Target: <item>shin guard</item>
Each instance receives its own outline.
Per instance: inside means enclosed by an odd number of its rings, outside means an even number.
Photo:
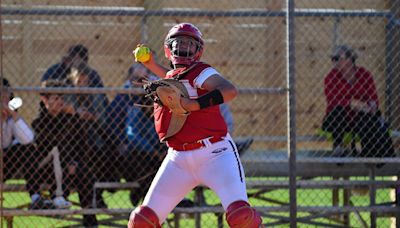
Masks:
[[[161,228],[157,214],[150,208],[146,206],[141,206],[132,211],[132,212],[129,219],[128,228]]]
[[[226,213],[226,218],[228,225],[229,223],[230,228],[257,228],[262,227],[262,219],[255,209],[250,206],[250,204],[245,201],[235,201],[228,206]]]

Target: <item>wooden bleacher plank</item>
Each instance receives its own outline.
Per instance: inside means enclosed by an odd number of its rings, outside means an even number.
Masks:
[[[4,192],[19,192],[26,191],[25,184],[0,184],[0,190]]]
[[[116,189],[125,190],[135,188],[139,188],[140,186],[141,185],[137,182],[127,182],[123,183],[119,182],[96,182],[94,186],[95,188],[108,189]]]
[[[119,182],[96,182],[94,186],[95,189],[101,188],[102,189],[116,189],[125,190],[134,188],[138,188],[140,187],[139,183],[135,182],[127,182],[123,183]],[[0,190],[4,192],[21,192],[26,191],[26,187],[25,184],[10,184],[4,183],[6,184],[0,184]],[[41,185],[41,190],[45,190],[49,188],[47,185]]]
[[[373,167],[378,163],[387,163],[381,168],[375,168],[375,176],[395,176],[400,174],[400,157],[390,158],[361,158],[355,157],[349,158],[329,157],[329,151],[297,151],[296,175],[304,177],[325,176],[369,176],[372,167]],[[241,158],[242,163],[247,176],[250,177],[254,176],[259,177],[287,177],[289,174],[289,165],[287,156],[287,152],[281,151],[255,152],[249,150]]]
[[[298,180],[296,183],[296,188],[320,189],[331,188],[351,188],[364,187],[368,187],[373,185],[378,188],[393,188],[400,185],[400,181],[372,181],[368,180],[364,181],[354,180],[322,180],[324,181],[316,180]],[[258,188],[273,189],[280,189],[289,188],[289,181],[283,181],[267,180],[269,181],[261,180],[262,181],[256,180],[247,180],[246,183],[248,189]]]
[[[44,216],[65,215],[88,214],[107,214],[111,215],[124,214],[129,214],[133,209],[59,209],[37,210],[21,210],[7,209],[3,211],[3,216],[30,216],[39,215]],[[391,213],[400,213],[400,207],[370,206],[340,206],[335,207],[325,206],[299,206],[298,211],[314,213],[335,213],[354,212],[363,211],[368,212]],[[221,206],[206,206],[202,207],[178,208],[173,209],[173,213],[204,213],[208,212],[213,213],[223,213],[224,211]],[[267,206],[265,207],[254,207],[259,211],[263,213],[276,212],[287,212],[290,206]]]

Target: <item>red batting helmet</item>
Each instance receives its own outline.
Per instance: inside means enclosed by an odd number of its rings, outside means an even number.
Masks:
[[[172,27],[169,31],[165,39],[164,46],[165,56],[171,61],[173,65],[189,65],[194,62],[198,61],[202,55],[204,42],[202,38],[202,34],[197,27],[190,23],[181,23]],[[184,47],[182,47],[182,37],[189,37],[192,41]]]

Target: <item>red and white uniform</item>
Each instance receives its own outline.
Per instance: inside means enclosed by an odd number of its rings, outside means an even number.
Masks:
[[[227,133],[227,126],[220,112],[219,106],[212,106],[207,108],[192,112],[190,114],[187,118],[185,123],[181,130],[176,134],[167,139],[167,143],[169,147],[176,148],[181,146],[186,143],[190,143],[213,136],[225,137]],[[179,81],[185,85],[191,99],[195,99],[210,91],[208,91],[201,88],[204,81],[210,76],[214,74],[218,74],[218,72],[207,64],[199,62],[196,66],[182,77]],[[161,106],[155,103],[155,127],[160,139],[164,137],[168,129],[171,113],[167,107]],[[173,70],[167,73],[166,78],[172,78],[180,70]]]
[[[168,153],[155,177],[142,205],[147,206],[153,210],[158,215],[160,223],[164,222],[167,216],[184,197],[195,187],[199,185],[207,186],[217,194],[220,199],[225,210],[231,203],[239,200],[248,201],[243,169],[236,146],[228,133],[226,124],[220,112],[219,106],[212,106],[201,110],[192,112],[191,111],[182,129],[176,134],[166,140],[169,147]],[[195,66],[179,79],[186,87],[189,93],[190,98],[194,99],[208,92],[202,88],[203,83],[212,75],[220,75],[215,69],[204,63],[198,62]],[[165,137],[171,115],[168,108],[155,105],[155,119],[156,129],[160,138]],[[186,144],[193,145],[197,145],[195,149],[187,150]],[[177,72],[172,71],[167,74],[167,78],[173,77]]]

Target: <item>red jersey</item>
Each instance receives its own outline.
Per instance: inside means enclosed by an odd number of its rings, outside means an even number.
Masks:
[[[214,106],[208,107],[200,110],[191,112],[188,116],[184,125],[180,131],[174,135],[166,139],[168,145],[173,147],[175,145],[180,146],[186,143],[190,143],[213,136],[225,137],[227,133],[227,127],[225,121],[220,112],[219,105]],[[201,85],[208,76],[207,71],[211,70],[212,72],[216,72],[212,67],[207,64],[198,61],[193,68],[182,74],[180,74],[178,78],[181,83],[185,85],[191,99],[195,99],[209,92],[201,88]],[[166,135],[171,117],[171,112],[167,107],[161,106],[155,103],[154,112],[155,127],[159,137],[161,139]],[[183,70],[181,68],[176,70],[172,70],[168,72],[166,78],[177,77],[175,76]]]
[[[330,112],[337,106],[342,106],[350,111],[350,103],[352,99],[360,100],[367,103],[371,105],[375,104],[379,108],[379,102],[375,84],[372,74],[368,71],[362,67],[358,67],[355,75],[356,79],[354,83],[352,84],[342,76],[344,75],[336,69],[332,69],[325,78],[324,83],[324,91],[326,98],[327,103],[326,112],[327,115]]]

